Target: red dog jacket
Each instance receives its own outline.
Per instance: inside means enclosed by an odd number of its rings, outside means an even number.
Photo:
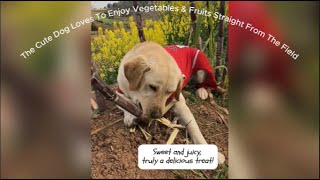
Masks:
[[[182,73],[186,76],[183,84],[182,89],[186,86],[191,77],[199,70],[202,70],[206,72],[206,78],[204,82],[199,84],[197,84],[197,88],[203,87],[205,88],[209,88],[213,90],[217,88],[217,83],[215,79],[214,73],[208,59],[204,53],[198,49],[186,46],[174,45],[170,45],[165,47],[166,51],[173,57],[181,70]]]

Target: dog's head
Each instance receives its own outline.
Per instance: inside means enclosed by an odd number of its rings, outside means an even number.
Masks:
[[[176,99],[179,100],[179,98],[184,77],[181,72],[179,68],[172,57],[168,54],[163,52],[152,57],[148,56],[140,55],[134,57],[128,62],[124,63],[124,73],[127,80],[128,80],[130,93],[134,102],[138,103],[141,107],[143,111],[143,116],[150,118],[159,118],[163,116],[163,115],[167,100],[170,96],[174,94]]]

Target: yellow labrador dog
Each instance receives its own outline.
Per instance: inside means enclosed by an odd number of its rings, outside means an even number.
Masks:
[[[120,64],[117,80],[121,93],[117,92],[118,95],[141,107],[143,112],[143,116],[151,118],[161,118],[163,115],[167,100],[174,92],[177,103],[173,106],[175,115],[179,116],[182,121],[179,123],[186,125],[189,134],[194,144],[208,144],[203,136],[193,115],[187,105],[184,97],[181,92],[181,89],[184,78],[184,76],[173,58],[161,45],[151,42],[144,42],[135,46],[125,55]],[[131,126],[135,117],[135,116],[119,107],[124,111],[124,122],[127,127]],[[224,156],[219,153],[219,163],[224,163]]]

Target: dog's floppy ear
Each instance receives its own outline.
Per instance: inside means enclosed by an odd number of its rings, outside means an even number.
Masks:
[[[179,99],[180,95],[180,94],[182,90],[182,85],[185,78],[185,75],[183,75],[181,79],[180,79],[175,92],[175,98],[178,102],[180,98]]]
[[[131,60],[131,61],[124,64],[124,72],[125,76],[129,82],[129,90],[133,91],[138,89],[143,76],[145,72],[149,71],[150,69],[146,63],[145,58],[144,56],[138,56]]]

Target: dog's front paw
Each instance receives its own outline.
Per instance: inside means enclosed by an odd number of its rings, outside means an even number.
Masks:
[[[196,90],[196,94],[203,100],[207,99],[209,95],[207,90],[204,88],[200,88]]]
[[[137,118],[133,115],[129,113],[125,113],[124,118],[124,124],[128,127],[132,127],[134,124],[134,119]]]
[[[218,164],[223,164],[225,161],[226,160],[224,155],[222,153],[218,152]]]

